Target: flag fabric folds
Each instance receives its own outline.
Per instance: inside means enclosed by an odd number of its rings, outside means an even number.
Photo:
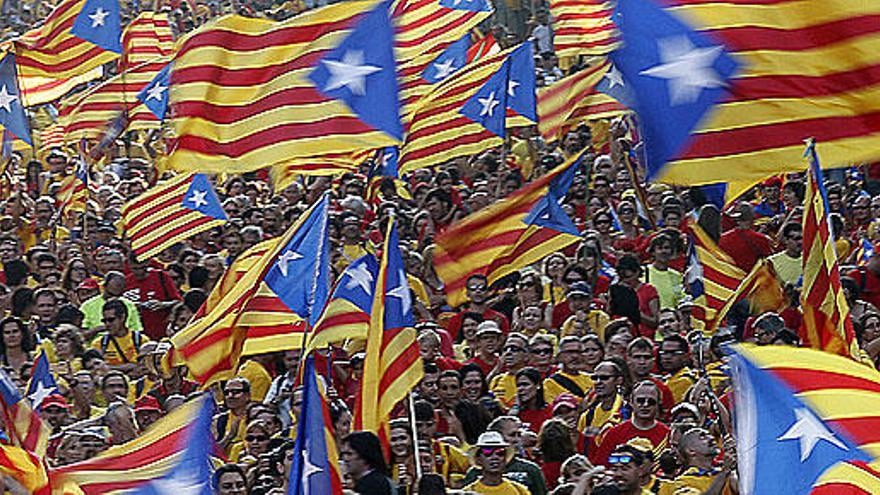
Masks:
[[[739,479],[741,492],[755,495],[785,493],[794,494],[808,494],[821,477],[831,476],[823,493],[860,493],[844,491],[827,491],[833,488],[841,489],[849,485],[859,486],[860,474],[838,463],[849,463],[857,467],[875,459],[879,452],[880,416],[876,415],[880,386],[880,375],[876,370],[834,355],[809,349],[788,347],[735,345],[731,365],[735,392],[734,417],[736,424]],[[874,483],[872,493],[877,491]]]
[[[129,70],[147,63],[152,63],[161,58],[171,56],[174,52],[174,41],[173,34],[167,14],[146,11],[140,13],[135,19],[131,21],[122,34],[122,45],[123,51],[119,62],[120,70]],[[163,64],[159,64],[159,66],[153,67],[153,71],[160,69]]]
[[[612,51],[619,43],[619,34],[613,21],[614,6],[611,1],[595,0],[550,0],[549,7],[553,22],[554,37],[553,42],[556,55],[561,58],[576,57],[583,55],[605,55]]]
[[[691,234],[689,246],[688,265],[686,276],[686,282],[690,288],[690,292],[696,307],[693,315],[707,327],[712,327],[717,315],[727,302],[733,298],[740,284],[747,274],[738,267],[730,256],[718,247],[712,238],[696,223],[691,223],[689,227]]]
[[[367,254],[351,263],[340,276],[324,310],[313,331],[308,336],[307,350],[326,347],[332,343],[342,342],[349,339],[365,339],[368,333],[379,267],[375,255]]]
[[[21,92],[23,105],[29,107],[50,103],[63,97],[78,86],[100,78],[103,74],[103,67],[97,67],[80,75],[60,79],[37,76],[26,76],[19,73],[19,88]]]
[[[235,16],[227,16],[205,26],[182,41],[171,72],[173,118],[170,122],[177,136],[175,149],[168,159],[173,168],[227,173],[242,172],[328,152],[343,153],[396,144],[401,138],[396,65],[392,51],[393,33],[385,1],[366,0],[332,5],[306,12],[281,23]]]
[[[27,396],[31,404],[32,409],[40,412],[44,399],[50,395],[58,392],[58,386],[50,370],[49,361],[44,351],[41,348],[34,362],[31,376],[27,388]]]
[[[780,312],[787,307],[788,301],[771,263],[765,259],[760,259],[753,267],[751,271],[741,280],[735,290],[716,313],[713,320],[708,322],[710,332],[714,331],[725,317],[735,303],[745,298],[749,298],[750,310],[753,314],[759,314],[768,311]]]
[[[822,143],[826,167],[877,159],[880,128],[878,121],[880,74],[876,69],[880,56],[875,47],[880,39],[880,6],[875,2],[854,2],[847,0],[793,0],[765,1],[668,0],[661,3],[654,0],[631,0],[619,3],[620,25],[624,44],[611,55],[634,94],[645,140],[649,177],[676,184],[694,185],[730,182],[728,197],[738,197],[744,190],[768,176],[798,170],[803,140],[812,136]]]
[[[64,177],[56,194],[56,208],[63,215],[73,211],[85,212],[89,196],[88,181],[88,167],[84,159],[77,159],[76,168],[73,173]]]
[[[29,493],[37,495],[48,495],[52,493],[48,476],[42,458],[19,447],[0,444],[0,473],[10,476],[22,485]]]
[[[822,174],[814,142],[810,141],[807,151],[809,162],[803,219],[803,287],[801,294],[803,313],[802,333],[811,347],[833,353],[848,356],[858,360],[860,355],[848,304],[842,288],[835,245],[828,216],[829,210]]]
[[[158,184],[124,205],[121,211],[123,226],[132,244],[132,249],[141,261],[157,255],[169,247],[189,237],[224,224],[227,218],[208,178],[203,174],[183,174]]]
[[[39,456],[45,455],[51,430],[39,417],[19,392],[15,384],[5,372],[0,369],[0,407],[3,413],[4,429],[14,444],[27,450]]]
[[[538,129],[545,141],[552,142],[560,138],[567,129],[585,121],[615,117],[628,112],[627,108],[610,96],[597,90],[597,85],[606,75],[611,67],[610,63],[604,62],[564,78],[551,85],[537,90]]]
[[[285,189],[302,176],[328,176],[342,174],[347,172],[358,173],[358,163],[353,153],[329,153],[321,156],[299,158],[277,165],[272,166],[270,170],[270,177],[275,191],[279,192]]]
[[[57,123],[49,126],[40,131],[39,138],[39,143],[40,151],[44,153],[47,152],[53,148],[63,148],[65,144],[64,133],[64,127]]]
[[[17,81],[16,58],[13,53],[7,53],[0,61],[0,126],[8,130],[17,138],[32,145],[29,122],[25,112]]]
[[[457,306],[466,302],[466,281],[473,274],[486,274],[489,284],[579,240],[580,234],[573,222],[564,212],[559,204],[567,192],[584,156],[583,150],[539,179],[516,191],[504,199],[454,224],[445,232],[437,237],[434,259],[435,270],[443,281],[449,304]]]
[[[412,309],[413,305],[413,296],[408,284],[399,245],[399,240],[395,221],[391,220],[387,228],[378,273],[370,318],[360,390],[356,400],[354,419],[354,429],[371,431],[381,436],[395,406],[408,395],[423,377],[423,367],[417,342]]]
[[[42,25],[13,40],[18,61],[20,75],[28,77],[37,76],[56,79],[67,78],[85,74],[117,58],[121,52],[120,39],[121,34],[118,3],[114,0],[62,0],[49,15]]]
[[[329,282],[329,260],[326,228],[328,220],[328,198],[326,196],[302,215],[280,239],[262,254],[203,317],[196,319],[170,339],[174,347],[170,362],[176,364],[186,364],[195,379],[204,386],[233,377],[250,331],[249,326],[264,327],[277,331],[264,337],[291,341],[289,332],[294,324],[304,329],[304,320],[313,325],[326,301]]]
[[[328,406],[319,387],[313,356],[308,356],[304,364],[303,375],[302,405],[297,424],[297,432],[289,478],[288,494],[296,495],[321,494],[339,495],[343,493],[341,478],[339,471],[339,457]]]
[[[211,428],[214,404],[207,393],[188,402],[157,421],[138,437],[128,442],[113,446],[91,459],[51,469],[50,476],[56,494],[66,486],[75,485],[86,495],[133,493],[166,493],[186,487],[195,490],[187,493],[200,494],[210,494],[210,476],[207,470],[208,454],[214,450]]]

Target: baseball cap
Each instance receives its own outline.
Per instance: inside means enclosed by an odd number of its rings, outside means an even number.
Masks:
[[[58,394],[51,394],[44,399],[41,405],[41,409],[45,409],[49,407],[59,407],[65,409],[69,409],[73,406],[69,404],[64,397]]]
[[[581,281],[581,282],[572,283],[567,292],[567,296],[579,296],[590,297],[592,293],[592,290],[589,284],[586,282]]]
[[[95,290],[99,289],[98,283],[95,279],[91,278],[86,278],[77,286],[76,290]]]
[[[552,410],[555,415],[558,409],[564,407],[568,407],[572,409],[576,409],[578,405],[577,398],[573,395],[569,393],[562,393],[555,398],[552,404]]]
[[[135,406],[135,412],[146,411],[151,411],[164,412],[161,406],[158,401],[155,397],[149,395],[145,395],[136,401]]]

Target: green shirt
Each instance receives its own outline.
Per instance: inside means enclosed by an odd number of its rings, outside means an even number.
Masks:
[[[103,325],[103,314],[104,300],[103,295],[99,294],[81,304],[80,310],[84,315],[83,324],[83,328],[88,329],[93,329]],[[143,326],[136,305],[128,299],[122,297],[118,298],[124,303],[128,311],[126,323],[127,328],[132,331],[143,331]]]
[[[652,264],[647,266],[647,274],[646,281],[655,287],[659,295],[660,309],[670,308],[675,309],[684,297],[683,281],[683,277],[681,273],[673,269],[659,270]]]
[[[543,474],[539,466],[529,461],[518,458],[514,458],[505,468],[504,477],[524,485],[532,495],[547,495],[547,490]],[[481,472],[479,468],[473,467],[466,474],[463,482],[465,486],[472,484],[478,480]]]
[[[795,258],[790,256],[784,251],[771,255],[768,259],[772,265],[779,279],[785,284],[795,284],[803,274],[802,258],[799,256]]]

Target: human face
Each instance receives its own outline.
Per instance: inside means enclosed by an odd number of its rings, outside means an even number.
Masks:
[[[478,448],[477,453],[477,458],[480,465],[487,474],[497,475],[503,472],[506,462],[506,448],[502,447],[493,447],[491,448]]]
[[[337,420],[334,424],[334,431],[338,439],[347,436],[351,432],[352,420],[352,415],[348,411],[344,411]]]
[[[234,382],[228,383],[224,389],[224,401],[227,407],[231,409],[238,409],[245,406],[250,401],[250,393],[246,391],[244,384],[237,381],[232,381]]]
[[[347,471],[353,478],[358,479],[370,469],[370,467],[362,457],[356,452],[355,452],[347,442],[343,442],[341,452],[340,452],[342,459],[345,463]]]
[[[125,321],[123,317],[117,314],[115,310],[111,309],[103,310],[103,316],[102,321],[108,332],[114,335],[123,335],[125,328]]]
[[[34,307],[34,311],[42,323],[50,323],[55,317],[57,313],[57,302],[54,296],[44,294],[35,300]]]
[[[542,369],[550,364],[553,353],[553,349],[550,344],[541,342],[535,345],[531,350],[531,355],[530,364],[541,369]]]
[[[880,316],[874,315],[869,317],[864,321],[863,341],[866,343],[872,342],[874,340],[880,337]]]
[[[266,452],[270,440],[269,435],[263,428],[259,427],[260,428],[255,427],[248,430],[245,437],[246,447],[249,454],[256,456],[260,455]]]
[[[391,430],[390,443],[390,448],[393,455],[399,459],[404,459],[409,457],[412,451],[412,442],[408,431],[404,428],[394,428]]]
[[[536,398],[538,388],[536,383],[532,382],[527,376],[522,376],[516,379],[517,390],[517,394],[520,404],[524,404],[528,403]]]
[[[786,236],[784,241],[786,253],[790,256],[795,257],[799,257],[802,251],[803,241],[803,234],[801,229],[796,230],[792,229]]]
[[[539,306],[529,306],[524,309],[522,317],[523,325],[526,330],[533,331],[538,330],[540,327],[543,319],[543,315]]]
[[[438,383],[439,387],[439,396],[444,405],[449,406],[453,406],[460,400],[461,394],[461,386],[459,382],[456,378],[449,376],[440,378]]]
[[[565,259],[560,256],[553,256],[547,261],[546,275],[552,278],[556,279],[556,276],[561,274],[565,267],[566,263]]]
[[[474,303],[481,304],[486,301],[488,294],[488,286],[485,279],[475,278],[468,281],[466,287],[466,294],[469,300]]]
[[[622,383],[622,376],[614,365],[607,363],[601,363],[597,366],[595,371],[592,376],[596,393],[599,398],[606,398],[614,396],[617,392]]]
[[[67,411],[64,408],[56,406],[51,406],[43,409],[42,412],[42,416],[54,427],[59,427],[64,426],[65,419],[67,415]]]
[[[55,342],[55,346],[56,354],[60,356],[70,357],[73,352],[73,343],[67,335],[56,336]]]
[[[557,355],[557,360],[567,372],[572,372],[576,370],[576,366],[584,349],[583,344],[579,341],[574,341],[570,342],[567,342],[559,347]]]
[[[619,356],[617,357],[625,358],[626,349],[633,338],[631,334],[627,331],[623,331],[612,336],[606,345],[606,356]]]
[[[496,353],[498,349],[500,341],[500,334],[492,332],[483,332],[479,337],[479,347],[484,355],[491,355]]]
[[[591,341],[584,344],[582,357],[582,361],[587,365],[589,369],[593,369],[602,359],[604,356],[604,350],[597,342]]]
[[[674,373],[682,369],[686,364],[688,358],[686,352],[678,342],[666,340],[661,343],[659,351],[661,365],[666,372]]]
[[[858,224],[866,223],[870,217],[871,209],[870,198],[863,196],[859,196],[854,202],[851,209],[852,209],[853,220]]]
[[[22,332],[18,324],[10,323],[5,324],[2,330],[3,332],[3,338],[4,344],[7,349],[18,349],[22,344],[23,337]]]
[[[419,385],[420,394],[423,398],[432,402],[436,402],[438,398],[439,382],[438,384],[439,373],[425,373]]]
[[[639,386],[632,395],[632,399],[634,410],[634,416],[640,420],[648,422],[652,421],[656,418],[659,411],[659,401],[658,392],[655,387],[645,386]]]
[[[218,495],[245,495],[247,491],[246,488],[247,488],[245,480],[239,473],[233,472],[225,473],[218,479],[217,490]]]
[[[419,345],[420,354],[423,361],[428,362],[433,362],[437,355],[439,344],[434,340],[424,338],[418,341]]]
[[[627,363],[634,376],[638,378],[645,378],[649,376],[654,366],[654,355],[650,350],[638,348],[627,353]]]
[[[119,376],[112,376],[107,378],[104,383],[103,394],[108,401],[117,400],[125,400],[128,393],[128,388],[123,378]]]
[[[433,197],[425,204],[425,208],[435,222],[444,220],[442,219],[447,216],[449,212],[446,204],[435,197]]]
[[[503,365],[508,369],[517,369],[525,365],[528,359],[527,343],[521,339],[517,338],[513,338],[507,340],[503,349],[501,357]]]
[[[465,341],[472,342],[476,339],[476,331],[479,324],[478,322],[470,318],[464,318],[462,321],[462,331],[463,337]]]
[[[658,332],[664,337],[671,335],[679,334],[677,315],[672,311],[662,311],[658,317]]]
[[[641,472],[632,455],[627,453],[620,453],[609,456],[609,465],[612,477],[620,492],[625,493],[633,493],[637,491],[640,484]]]
[[[464,397],[472,401],[477,401],[481,396],[483,382],[479,373],[475,371],[471,371],[464,376],[462,382],[463,393]]]
[[[112,297],[119,297],[124,293],[125,289],[125,281],[124,277],[118,276],[112,276],[106,282],[104,287],[104,291],[107,296]]]

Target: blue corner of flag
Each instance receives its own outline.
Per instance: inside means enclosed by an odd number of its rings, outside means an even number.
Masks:
[[[80,38],[90,42],[108,51],[122,54],[121,33],[122,35],[120,6],[118,0],[87,0],[75,20],[71,29],[71,33]]]
[[[310,354],[304,362],[302,403],[288,483],[288,493],[297,495],[337,493],[340,489],[338,469],[330,464],[338,460],[331,460],[327,441],[330,426],[327,422],[328,417],[324,411],[325,407],[315,370],[314,357]]]
[[[399,159],[399,147],[395,146],[390,146],[378,150],[376,157],[375,173],[371,174],[375,177],[386,177],[399,178],[399,173],[398,163]]]
[[[559,232],[579,236],[580,234],[576,226],[559,204],[557,198],[548,193],[541,198],[535,205],[523,221],[527,224],[533,225],[550,229]]]
[[[429,83],[434,84],[444,80],[466,65],[468,61],[468,51],[472,44],[471,35],[468,33],[457,41],[451,44],[437,56],[431,64],[422,72],[422,78]]]
[[[378,262],[373,254],[367,254],[351,263],[343,272],[332,296],[333,299],[345,299],[366,313],[370,312],[372,307],[379,267]]]
[[[4,370],[0,369],[0,399],[3,402],[2,406],[7,408],[19,402],[22,398],[17,386]]]
[[[510,71],[510,60],[508,59],[502,65],[496,73],[475,93],[465,102],[460,111],[461,114],[473,121],[480,124],[490,132],[500,137],[504,137],[506,122],[506,112],[508,97],[508,75]]]
[[[399,87],[397,77],[397,68],[394,53],[394,30],[389,15],[390,0],[380,3],[370,11],[360,16],[350,33],[334,48],[321,59],[308,77],[325,96],[343,101],[363,122],[402,142],[403,129],[400,117]]]
[[[613,98],[626,107],[631,109],[635,109],[635,102],[634,97],[627,86],[622,73],[613,63],[608,71],[596,85],[596,90],[605,94]]]
[[[396,223],[392,228],[387,242],[388,258],[385,286],[386,290],[384,301],[384,323],[386,329],[410,327],[416,323],[413,314],[413,303],[412,294],[406,277],[405,268],[399,246],[399,238]]]
[[[492,5],[486,0],[440,0],[439,4],[444,7],[456,10],[463,10],[475,12],[488,12],[493,10]]]
[[[48,396],[58,392],[57,384],[51,372],[49,362],[45,352],[41,351],[35,360],[30,381],[28,385],[27,396],[33,409],[39,411],[43,402]]]
[[[31,138],[28,120],[22,101],[17,82],[17,73],[14,54],[11,52],[6,54],[0,62],[0,124],[18,138],[32,146]]]
[[[514,50],[509,56],[510,66],[508,80],[507,106],[519,115],[537,123],[538,119],[537,114],[536,84],[535,79],[534,49],[532,41],[527,41]]]
[[[794,394],[788,386],[770,370],[759,368],[735,346],[731,363],[736,395],[737,445],[741,490],[756,495],[765,495],[783,493],[810,493],[812,486],[824,472],[840,461],[871,461],[872,457],[851,441],[843,431],[839,431],[808,404]]]
[[[143,90],[138,93],[137,97],[159,120],[164,120],[167,111],[169,96],[171,63],[165,66]]]
[[[265,275],[264,281],[280,300],[294,313],[304,319],[308,320],[311,326],[315,325],[328,299],[330,280],[329,241],[327,229],[329,218],[329,201],[326,195],[313,209],[309,216],[298,226],[284,246],[278,252],[277,257]]]
[[[722,43],[697,31],[680,16],[663,8],[655,0],[628,0],[619,4],[621,22],[620,29],[624,44],[611,54],[612,61],[622,74],[625,85],[631,91],[643,128],[643,135],[646,146],[648,179],[656,178],[665,163],[676,158],[687,146],[690,136],[711,109],[725,97],[730,82],[738,71],[739,66]]]
[[[705,294],[705,288],[703,280],[704,276],[702,264],[699,259],[693,239],[690,239],[688,246],[688,262],[685,274],[685,282],[689,289],[689,293],[693,300]]]
[[[183,198],[181,206],[201,213],[212,218],[220,220],[227,220],[227,217],[215,192],[207,177],[203,174],[195,174],[192,179],[190,185]]]
[[[707,202],[715,206],[721,210],[724,208],[726,195],[728,184],[726,183],[717,183],[715,184],[711,184],[700,186],[698,188]]]

